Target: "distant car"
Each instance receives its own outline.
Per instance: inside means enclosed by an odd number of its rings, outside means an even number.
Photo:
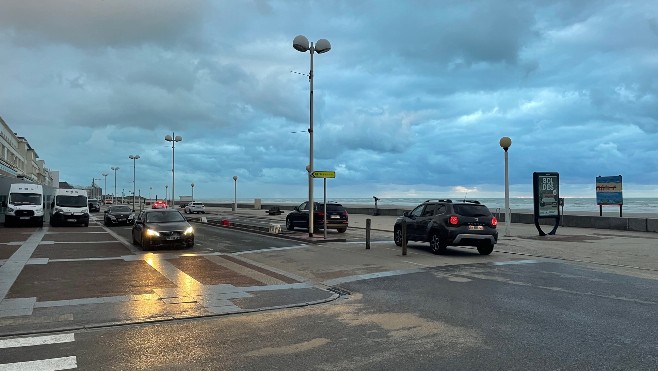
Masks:
[[[111,205],[104,213],[104,223],[106,226],[119,225],[130,225],[134,223],[134,213],[130,206],[124,205]]]
[[[348,225],[348,211],[339,203],[327,203],[326,215],[327,223],[327,229],[335,229],[340,233],[346,232]],[[296,227],[308,229],[309,225],[309,202],[304,202],[288,214],[286,218],[286,228],[293,231]],[[315,202],[314,213],[314,230],[322,229],[324,224],[324,203]]]
[[[158,200],[152,203],[152,209],[163,209],[167,208],[167,204],[166,201]]]
[[[201,202],[189,202],[185,207],[184,211],[189,214],[190,213],[205,213],[205,205]]]
[[[179,211],[175,209],[164,209],[158,210],[148,209],[141,212],[137,217],[131,231],[133,244],[137,244],[141,245],[143,250],[149,250],[154,247],[159,246],[179,246],[185,248],[192,248],[194,245],[194,232],[193,228]]]
[[[440,199],[438,200],[427,200],[412,210],[406,212],[396,220],[394,227],[394,241],[399,247],[403,244],[402,221],[406,222],[406,240],[429,242],[431,251],[437,255],[446,252],[448,246],[475,246],[480,254],[487,255],[492,252],[498,237],[497,220],[486,206],[475,200],[453,201],[449,199]]]
[[[107,205],[109,205],[113,204],[113,201],[110,197],[109,199],[105,199],[104,203]]]
[[[101,205],[99,200],[94,198],[90,198],[89,200],[88,198],[88,207],[90,212],[92,212],[96,211],[96,212],[100,211]]]

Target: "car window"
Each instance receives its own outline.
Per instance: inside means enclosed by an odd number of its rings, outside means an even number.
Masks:
[[[127,206],[114,206],[110,208],[110,212],[130,212],[131,210],[131,208]]]
[[[486,206],[482,205],[459,204],[455,204],[453,207],[456,214],[472,217],[479,217],[492,215]]]
[[[447,209],[445,205],[438,205],[437,209],[435,210],[434,215],[438,215],[445,214]]]
[[[411,211],[410,215],[417,217],[421,215],[422,215],[422,211],[424,210],[425,205],[421,205],[415,208],[415,209]]]
[[[432,216],[434,215],[434,212],[436,208],[436,204],[427,204],[422,214],[423,217]]]
[[[345,210],[343,206],[338,204],[327,204],[326,207],[327,212],[341,212]],[[320,205],[321,208],[324,208],[324,204]]]
[[[299,207],[299,210],[308,210],[307,206],[308,204],[308,202],[306,202],[302,203]]]

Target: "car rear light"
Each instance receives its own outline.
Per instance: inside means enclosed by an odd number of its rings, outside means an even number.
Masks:
[[[455,215],[451,216],[450,215],[449,222],[452,225],[457,225],[459,221],[457,216],[453,216]]]
[[[324,214],[325,216],[324,212],[318,211],[320,212],[316,212],[317,217],[321,219],[324,219]]]
[[[492,217],[492,218],[491,222],[492,226],[496,227],[498,223],[497,219],[496,217]]]

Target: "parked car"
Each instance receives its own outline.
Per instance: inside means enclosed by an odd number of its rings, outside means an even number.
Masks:
[[[480,254],[487,255],[492,252],[498,237],[497,220],[486,206],[475,200],[466,200],[455,202],[449,199],[441,199],[437,200],[427,200],[409,212],[406,212],[396,220],[394,227],[394,242],[399,246],[403,244],[402,221],[406,221],[406,240],[429,242],[431,250],[436,254],[441,254],[445,252],[448,246],[475,246]]]
[[[326,215],[327,223],[327,229],[335,229],[340,233],[344,233],[348,227],[348,211],[339,203],[327,203]],[[286,229],[293,230],[298,227],[308,229],[309,225],[309,202],[304,202],[288,214],[286,218]],[[314,230],[322,229],[324,224],[324,203],[314,202]]]
[[[191,202],[186,205],[184,209],[185,213],[205,213],[205,205],[201,202]]]
[[[194,231],[192,227],[186,220],[184,216],[177,209],[160,209],[158,210],[148,209],[139,213],[131,230],[133,244],[137,244],[141,245],[143,250],[148,250],[154,247],[161,246],[180,246],[186,248],[192,248],[194,245]]]
[[[155,200],[152,205],[152,209],[162,209],[167,208],[167,204],[166,201],[159,200]]]
[[[104,223],[106,226],[117,225],[129,225],[134,223],[134,212],[129,205],[111,205],[104,213]]]
[[[92,212],[96,211],[96,212],[100,211],[101,205],[99,200],[94,198],[90,198],[89,200],[88,198],[88,207],[90,212]]]
[[[108,199],[105,199],[104,203],[107,205],[109,205],[113,204],[113,200],[110,198],[106,198]]]

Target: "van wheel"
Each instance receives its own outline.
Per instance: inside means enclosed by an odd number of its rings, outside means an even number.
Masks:
[[[433,232],[430,238],[430,245],[431,251],[435,254],[444,254],[447,250],[447,246],[443,240],[441,238],[438,232]]]
[[[337,229],[338,233],[345,233],[347,229],[348,228],[339,228]]]

